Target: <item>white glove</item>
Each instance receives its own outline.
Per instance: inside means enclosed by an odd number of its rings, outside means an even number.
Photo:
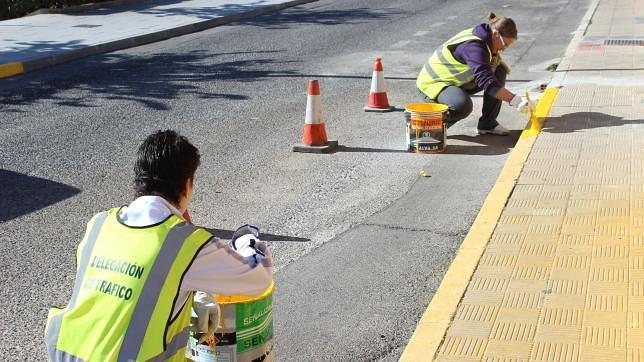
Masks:
[[[200,344],[202,343],[212,336],[213,336],[219,324],[221,311],[213,296],[205,292],[197,291],[194,297],[193,308],[197,316],[197,324],[194,329],[198,333],[205,333],[199,340],[197,343]]]
[[[267,248],[264,242],[260,241],[259,238],[260,232],[258,227],[246,224],[237,229],[234,233],[231,239],[231,247],[239,254],[252,263],[253,268],[256,264],[257,266],[258,257],[265,257],[267,252]]]
[[[516,95],[511,99],[509,103],[511,106],[516,107],[519,112],[523,113],[534,112],[536,108],[534,102],[523,97]]]

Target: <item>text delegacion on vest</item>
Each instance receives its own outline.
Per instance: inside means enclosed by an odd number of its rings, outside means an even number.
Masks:
[[[144,268],[136,264],[116,259],[103,257],[99,256],[94,256],[90,266],[94,268],[108,270],[116,272],[140,279],[143,276]]]

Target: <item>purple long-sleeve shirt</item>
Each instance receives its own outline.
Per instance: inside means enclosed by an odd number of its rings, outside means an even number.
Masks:
[[[492,33],[490,25],[484,23],[477,25],[474,29],[473,34],[481,38],[483,42],[475,40],[465,42],[458,45],[452,53],[456,60],[460,62],[468,65],[473,76],[475,84],[486,93],[494,96],[503,86],[495,77],[486,45],[492,50]]]

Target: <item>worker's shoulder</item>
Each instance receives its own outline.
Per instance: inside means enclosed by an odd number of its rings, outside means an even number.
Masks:
[[[205,226],[196,226],[199,228],[204,230],[214,237],[213,238],[213,239],[226,241],[230,241],[232,237],[233,233],[233,232],[229,230],[219,229],[211,227]]]
[[[94,213],[92,217],[90,219],[87,224],[89,225],[93,225],[96,221],[100,219],[104,219],[111,215],[115,214],[122,208],[120,207],[116,207]]]
[[[480,38],[476,37],[472,37],[465,40],[458,44],[461,45],[473,45],[479,47],[485,47],[487,43],[486,42],[486,41]]]
[[[233,233],[232,231],[228,230],[218,229],[207,227],[197,227],[208,235],[210,235],[210,238],[206,246],[210,249],[230,249],[230,245]]]
[[[194,235],[199,235],[203,237],[207,237],[209,239],[216,239],[216,238],[213,232],[209,228],[192,224],[190,223],[186,223],[182,226],[188,227],[192,229],[191,234]]]
[[[108,217],[113,215],[117,215],[126,205],[122,205],[120,206],[112,207],[106,210],[101,211],[96,213],[93,215],[92,220],[93,220],[100,217]]]
[[[487,56],[489,52],[489,46],[484,40],[476,38],[472,38],[474,39],[469,39],[457,45],[457,49],[462,53],[464,57],[469,58],[478,58],[482,56]]]
[[[207,239],[205,245],[206,249],[214,250],[215,249],[230,249],[230,245],[232,236],[232,232],[228,230],[224,230],[207,227],[191,225],[195,230],[192,235],[200,235],[200,240]]]

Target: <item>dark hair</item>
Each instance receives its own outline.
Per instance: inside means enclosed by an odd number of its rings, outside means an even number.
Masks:
[[[138,149],[136,162],[134,167],[136,196],[152,195],[161,196],[173,203],[178,204],[181,193],[187,180],[193,178],[196,170],[200,163],[200,157],[198,149],[189,142],[187,138],[170,129],[163,131],[157,131],[147,137]]]
[[[493,29],[497,30],[502,36],[513,39],[517,39],[517,30],[515,22],[510,18],[499,16],[492,12],[490,12],[487,17]]]

